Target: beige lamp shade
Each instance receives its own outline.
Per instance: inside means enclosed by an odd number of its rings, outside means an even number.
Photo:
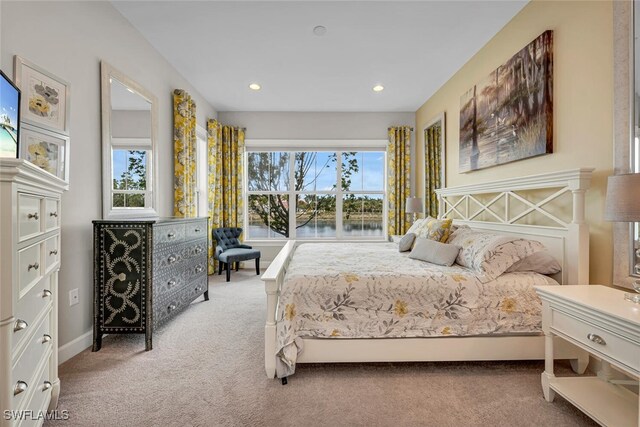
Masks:
[[[605,220],[617,222],[636,222],[640,221],[640,173],[626,174],[610,176],[608,180],[605,207]]]
[[[405,208],[406,213],[420,213],[424,212],[424,209],[422,199],[417,197],[410,197],[406,199],[406,203]]]

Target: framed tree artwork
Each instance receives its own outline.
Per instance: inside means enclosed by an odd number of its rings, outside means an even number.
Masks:
[[[549,30],[543,33],[479,83],[470,88],[461,98],[460,119],[459,171],[462,173],[494,166],[553,152],[553,31]]]

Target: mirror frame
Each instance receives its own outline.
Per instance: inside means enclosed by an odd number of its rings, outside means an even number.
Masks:
[[[114,219],[138,217],[151,218],[159,216],[157,212],[158,206],[158,189],[157,128],[157,118],[158,102],[155,95],[106,62],[101,60],[101,105],[102,127],[102,183],[103,187],[102,202],[103,219]],[[151,207],[118,209],[112,207],[112,173],[111,108],[111,78],[114,78],[140,96],[147,100],[151,105],[151,159],[147,163],[147,167],[151,169],[149,173],[151,180]]]
[[[631,156],[635,130],[634,119],[635,76],[634,31],[634,1],[629,2],[613,2],[614,56],[614,174],[631,173]],[[626,288],[632,289],[632,282],[639,277],[632,275],[633,223],[627,223],[613,222],[612,226],[613,230],[613,285]]]

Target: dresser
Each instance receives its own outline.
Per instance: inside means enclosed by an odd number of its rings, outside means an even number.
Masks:
[[[24,160],[0,158],[0,407],[3,411],[10,410],[15,415],[0,413],[0,426],[41,425],[45,411],[56,409],[61,383],[58,378],[58,333],[57,329],[58,309],[58,274],[60,266],[61,218],[61,194],[69,187],[65,182]]]
[[[103,334],[145,333],[146,350],[152,350],[152,333],[186,308],[197,298],[203,295],[208,301],[207,272],[207,253],[208,243],[207,222],[206,218],[164,218],[148,220],[94,220],[94,328],[93,351],[101,350]]]
[[[639,395],[631,390],[638,385],[637,379],[640,374],[640,305],[624,300],[624,293],[609,287],[597,285],[584,286],[551,286],[535,287],[543,303],[542,325],[545,336],[545,371],[542,375],[542,386],[545,399],[551,403],[557,393],[602,425],[639,427]],[[602,361],[602,368],[597,376],[555,377],[553,367],[553,336],[560,337],[580,347]],[[632,380],[621,379],[613,373],[612,366],[636,379]]]

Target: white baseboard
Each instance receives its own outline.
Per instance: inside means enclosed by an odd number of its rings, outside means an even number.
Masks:
[[[58,348],[58,363],[59,365],[63,363],[81,352],[87,348],[91,347],[93,343],[93,332],[94,331],[90,330],[68,343]]]

